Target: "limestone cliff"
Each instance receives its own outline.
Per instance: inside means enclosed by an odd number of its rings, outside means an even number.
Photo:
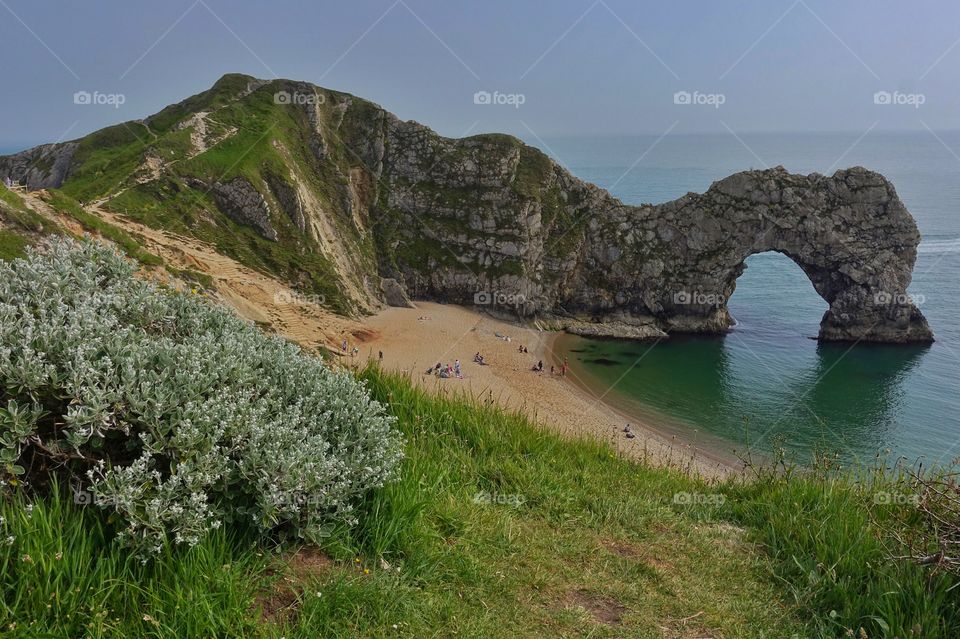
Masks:
[[[386,301],[403,305],[408,297],[481,305],[495,312],[542,320],[585,334],[649,337],[678,332],[719,333],[731,325],[726,305],[749,255],[776,250],[795,260],[830,307],[821,322],[820,339],[901,342],[932,340],[932,330],[907,295],[920,236],[915,223],[886,178],[860,167],[839,171],[832,176],[791,174],[782,168],[739,173],[717,182],[704,194],[690,194],[666,204],[630,206],[568,173],[542,153],[507,135],[483,135],[462,139],[443,138],[417,122],[402,121],[369,101],[299,82],[226,76],[211,90],[173,106],[142,123],[158,140],[145,143],[114,135],[43,147],[0,160],[0,174],[37,186],[59,186],[83,199],[99,197],[109,206],[157,226],[174,222],[196,233],[234,229],[221,242],[244,260],[270,253],[264,264],[298,286],[321,288],[343,298],[348,309],[364,311]],[[102,158],[109,150],[128,171],[92,171],[90,157]],[[247,245],[239,249],[231,239],[241,233]]]

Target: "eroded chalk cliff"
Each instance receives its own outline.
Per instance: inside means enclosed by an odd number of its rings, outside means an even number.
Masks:
[[[175,209],[188,229],[233,223],[251,230],[250,246],[274,253],[276,244],[293,254],[284,276],[295,284],[339,290],[354,308],[370,308],[381,302],[406,303],[407,297],[479,305],[497,313],[540,319],[582,334],[651,337],[678,332],[719,333],[731,326],[727,306],[747,256],[775,250],[796,261],[829,306],[821,322],[820,339],[890,342],[930,341],[934,335],[907,293],[920,239],[917,225],[885,177],[857,166],[828,176],[791,174],[781,167],[738,173],[715,183],[706,191],[660,205],[627,206],[605,191],[575,177],[537,150],[505,134],[448,139],[413,121],[403,121],[369,101],[299,82],[227,76],[209,91],[168,108],[142,123],[157,138],[139,150],[136,142],[103,135],[61,145],[49,145],[0,160],[0,174],[33,187],[64,187],[160,225],[170,218],[154,210]],[[98,180],[87,158],[105,155],[103,146],[123,158],[140,157],[127,179]],[[199,140],[180,162],[163,142],[185,130]]]

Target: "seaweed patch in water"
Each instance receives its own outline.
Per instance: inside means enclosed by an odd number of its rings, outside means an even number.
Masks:
[[[596,364],[604,366],[615,366],[620,364],[619,360],[615,360],[601,357],[599,358],[585,360],[587,363]]]

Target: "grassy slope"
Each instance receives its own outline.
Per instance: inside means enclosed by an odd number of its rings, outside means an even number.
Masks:
[[[221,252],[251,267],[275,276],[306,292],[321,294],[332,311],[350,314],[356,311],[335,266],[313,241],[290,221],[267,186],[269,176],[289,184],[294,171],[316,198],[318,207],[335,230],[336,243],[350,247],[346,252],[360,274],[377,272],[377,264],[398,269],[398,262],[424,272],[440,268],[464,268],[455,253],[419,228],[409,228],[408,215],[387,207],[385,193],[367,166],[360,173],[371,201],[379,198],[380,209],[374,234],[357,228],[349,205],[350,175],[365,165],[358,153],[381,135],[382,108],[368,101],[323,89],[319,115],[325,126],[325,159],[320,162],[311,150],[311,127],[302,108],[276,103],[274,96],[278,90],[296,91],[288,81],[275,80],[246,95],[250,77],[230,73],[219,80],[211,89],[170,106],[143,121],[127,122],[98,131],[80,140],[68,180],[62,186],[63,194],[81,203],[116,194],[105,206],[154,227],[189,235],[214,243]],[[521,155],[516,181],[511,185],[520,207],[531,201],[541,201],[547,232],[563,240],[548,243],[551,256],[566,255],[579,236],[571,228],[581,225],[566,210],[556,188],[546,192],[542,188],[555,167],[545,154],[508,135],[484,134],[460,140],[448,149],[449,157],[423,158],[424,166],[458,161],[482,146],[494,163],[514,151]],[[212,183],[240,177],[246,179],[267,198],[273,212],[271,221],[278,234],[278,242],[265,239],[252,227],[236,223],[218,209],[209,193]],[[486,188],[455,189],[425,181],[409,187],[438,207],[475,211],[489,208]],[[190,129],[176,129],[190,115],[207,111],[208,134],[236,133],[191,159]],[[453,235],[486,236],[491,234],[472,229],[464,220],[434,216],[428,227]],[[523,259],[507,260],[496,267],[477,262],[465,266],[493,277],[523,274],[527,267]],[[163,177],[140,184],[135,178],[146,157],[161,158],[169,163]],[[501,231],[495,234],[499,241],[512,239]]]
[[[109,525],[91,509],[47,498],[29,515],[17,500],[0,506],[7,521],[0,537],[15,536],[9,547],[0,540],[1,625],[12,636],[74,636],[84,628],[93,637],[247,636],[252,637],[440,636],[747,637],[845,636],[846,628],[866,627],[870,637],[905,636],[918,623],[925,638],[955,637],[960,621],[943,578],[926,587],[922,569],[886,563],[863,493],[849,484],[814,478],[772,479],[749,486],[706,486],[671,470],[653,469],[612,456],[604,444],[566,441],[531,426],[526,420],[468,400],[429,397],[400,378],[370,370],[363,374],[376,398],[388,401],[409,441],[402,481],[371,496],[361,509],[359,528],[334,535],[323,550],[335,561],[282,562],[276,551],[219,532],[191,551],[169,550],[157,563],[143,567],[109,542]],[[522,497],[523,504],[476,503],[477,492]],[[676,505],[674,494],[710,495],[711,503]],[[262,622],[260,605],[277,613]]]
[[[157,266],[162,264],[163,260],[143,249],[139,241],[124,230],[87,211],[75,200],[56,189],[49,191],[48,202],[53,209],[76,220],[88,232],[96,234],[112,242],[122,249],[128,256],[147,266]]]
[[[265,186],[266,174],[289,178],[288,159],[277,148],[280,144],[291,154],[289,159],[309,177],[318,170],[307,145],[305,121],[299,109],[275,103],[274,94],[280,85],[269,84],[237,101],[236,97],[252,78],[228,74],[209,90],[169,107],[142,123],[130,122],[106,129],[83,139],[75,157],[77,166],[62,187],[63,194],[82,202],[120,192],[106,206],[151,226],[197,237],[216,245],[218,250],[246,265],[278,277],[306,291],[321,294],[332,311],[349,314],[356,310],[345,296],[334,266],[302,232],[288,219]],[[278,233],[278,242],[267,240],[250,227],[235,222],[218,210],[207,188],[188,186],[198,179],[209,185],[217,181],[228,181],[238,176],[246,179],[267,197],[274,212],[271,220]],[[337,186],[326,176],[310,185],[329,218],[343,236],[351,239],[373,272],[372,241],[359,238],[348,219],[342,219]],[[214,110],[208,126],[219,134],[235,127],[236,133],[202,154],[188,159],[190,130],[174,128],[186,116],[205,110]],[[144,184],[136,184],[132,176],[148,154],[171,160],[170,174]]]
[[[187,185],[196,178],[208,184],[238,177],[245,178],[270,199],[274,212],[281,208],[266,189],[264,177],[268,173],[286,178],[289,171],[276,145],[281,144],[291,152],[293,160],[299,167],[310,163],[300,123],[296,122],[293,107],[275,104],[272,89],[265,87],[234,103],[228,98],[239,89],[229,76],[210,91],[163,111],[149,121],[151,129],[158,137],[149,145],[157,155],[179,159],[171,168],[171,176],[131,187],[110,202],[108,207],[152,226],[194,236],[214,244],[219,251],[251,267],[277,276],[306,291],[321,293],[331,309],[343,313],[352,312],[351,303],[344,297],[335,268],[283,213],[274,213],[272,220],[279,236],[276,242],[262,238],[253,228],[236,223],[218,210],[209,192]],[[188,130],[174,131],[170,129],[182,116],[202,108],[218,108],[213,118],[224,130],[234,127],[238,132],[197,157],[187,159],[182,144],[189,136]],[[86,189],[85,185],[72,179],[64,186],[65,190]],[[322,189],[313,184],[315,195],[326,203]],[[349,227],[341,226],[341,231],[349,235]],[[336,211],[331,205],[326,213]],[[113,151],[123,155],[125,149]]]
[[[24,256],[24,251],[27,246],[33,243],[34,239],[43,235],[57,231],[57,226],[28,207],[21,197],[0,184],[0,260],[8,260]]]

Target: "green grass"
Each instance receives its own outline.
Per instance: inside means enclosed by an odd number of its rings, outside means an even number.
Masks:
[[[0,184],[0,260],[10,260],[24,256],[26,247],[31,245],[38,237],[60,231],[55,223],[45,218],[29,207],[18,194]]]
[[[767,472],[757,481],[737,487],[731,504],[740,521],[754,530],[757,537],[765,542],[774,562],[776,573],[798,606],[814,615],[811,626],[819,636],[840,636],[848,629],[865,628],[869,637],[960,637],[960,582],[942,573],[934,575],[913,563],[889,560],[891,541],[883,531],[898,529],[896,513],[911,518],[911,505],[876,504],[873,496],[882,493],[909,497],[917,491],[903,475],[820,473],[776,477]]]
[[[27,238],[20,234],[0,229],[0,260],[11,260],[25,256],[25,249],[31,243]]]
[[[118,246],[130,257],[147,266],[158,266],[163,264],[163,259],[145,250],[135,238],[124,230],[83,209],[73,198],[57,190],[50,190],[49,204],[56,210],[71,217],[81,224],[87,231],[97,234],[114,243]]]
[[[604,443],[563,440],[487,403],[414,389],[407,379],[371,368],[359,373],[375,397],[389,404],[408,440],[401,480],[370,495],[359,510],[359,526],[335,532],[321,550],[286,560],[294,549],[253,541],[239,530],[216,533],[192,550],[165,549],[155,563],[142,565],[111,541],[111,525],[97,510],[56,495],[37,500],[29,516],[20,496],[1,502],[0,513],[6,520],[0,532],[0,627],[12,637],[74,636],[109,637],[447,637],[843,637],[863,626],[869,637],[907,637],[917,623],[924,638],[956,637],[960,626],[949,580],[885,558],[878,527],[887,512],[871,506],[870,491],[846,478],[831,481],[819,474],[770,476],[751,484],[707,484],[670,469],[657,469],[615,456]],[[695,495],[689,504],[677,503],[677,495]],[[503,499],[476,500],[478,493]]]
[[[0,185],[0,220],[11,226],[31,234],[48,234],[59,230],[56,224],[48,220],[29,207],[18,194]]]

